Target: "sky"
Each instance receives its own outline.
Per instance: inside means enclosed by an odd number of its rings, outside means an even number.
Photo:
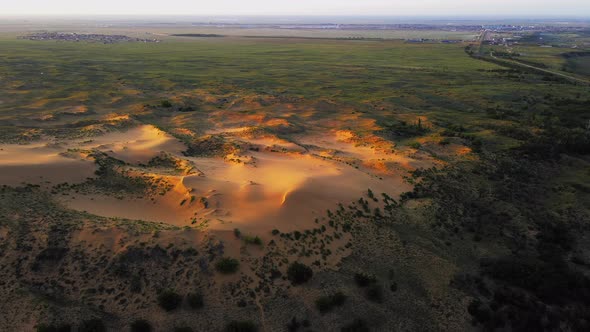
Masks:
[[[467,16],[471,15],[484,16],[563,16],[590,17],[590,0],[389,0],[97,0],[0,0],[0,15],[96,15],[364,15],[393,16]]]

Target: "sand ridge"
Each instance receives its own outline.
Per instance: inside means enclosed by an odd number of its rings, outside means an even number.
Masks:
[[[7,174],[22,181],[40,182],[23,176],[32,172],[54,184],[64,182],[77,183],[94,176],[96,166],[88,151],[99,151],[126,164],[116,167],[128,176],[140,176],[162,180],[170,187],[158,195],[113,195],[108,192],[79,193],[70,191],[59,199],[70,208],[102,216],[167,223],[177,226],[186,226],[222,230],[232,230],[236,228],[263,233],[275,228],[287,231],[314,227],[314,221],[339,203],[346,204],[355,201],[370,189],[378,194],[385,193],[394,197],[412,188],[403,179],[404,172],[398,170],[408,166],[409,157],[394,153],[391,146],[381,142],[361,143],[353,133],[346,131],[334,131],[298,136],[293,141],[266,134],[255,135],[248,127],[217,128],[211,131],[250,148],[235,151],[224,156],[204,156],[190,157],[182,154],[188,147],[179,140],[151,125],[140,125],[124,131],[110,132],[84,140],[47,141],[25,145],[3,145],[0,152],[5,156],[0,163],[3,175],[2,182],[17,185],[16,181],[10,182]],[[147,166],[157,156],[168,156],[187,165],[193,165],[198,171],[175,172]],[[28,168],[22,174],[14,169]]]

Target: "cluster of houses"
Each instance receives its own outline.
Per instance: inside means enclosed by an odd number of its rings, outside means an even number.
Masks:
[[[21,39],[40,41],[53,40],[75,42],[90,42],[107,44],[111,44],[123,42],[132,42],[155,43],[161,42],[157,39],[148,39],[136,38],[123,35],[86,34],[71,33],[49,32],[40,32],[42,33],[37,33],[19,37]]]

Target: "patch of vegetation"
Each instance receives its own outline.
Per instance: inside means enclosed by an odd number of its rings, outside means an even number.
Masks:
[[[255,332],[259,331],[257,326],[254,322],[250,321],[230,321],[232,322],[228,323],[225,329],[225,332]]]
[[[327,296],[323,296],[319,298],[315,301],[316,307],[320,312],[320,313],[324,313],[328,312],[332,310],[336,307],[343,306],[346,301],[347,297],[344,293],[340,292],[335,293]]]
[[[36,331],[39,332],[70,332],[72,329],[71,325],[67,324],[55,325],[51,325],[41,324],[37,326],[36,327]]]
[[[377,279],[375,275],[364,272],[358,272],[354,274],[354,279],[358,287],[367,287],[373,284],[377,283]]]
[[[92,319],[82,322],[82,323],[78,328],[78,332],[105,332],[106,328],[102,320],[100,319]]]
[[[164,310],[168,311],[172,311],[178,308],[182,302],[182,296],[170,289],[161,291],[157,298],[158,303]]]
[[[260,237],[256,236],[252,237],[253,236],[243,236],[242,238],[245,243],[248,244],[256,245],[261,246],[263,245],[262,239]]]
[[[355,320],[341,328],[340,332],[369,332],[370,330],[365,320],[361,319],[355,319]]]
[[[187,296],[187,301],[189,305],[192,309],[199,309],[203,308],[204,304],[204,299],[202,293],[189,293]]]
[[[151,332],[153,329],[151,325],[148,320],[142,319],[138,319],[140,320],[135,320],[131,325],[131,332]]]
[[[288,280],[289,279],[293,285],[297,285],[305,283],[310,280],[313,276],[313,270],[305,264],[297,262],[293,262],[289,267],[287,271]]]
[[[215,266],[217,271],[223,274],[231,274],[236,273],[238,269],[240,264],[238,260],[233,258],[228,257],[224,257],[217,262]]]

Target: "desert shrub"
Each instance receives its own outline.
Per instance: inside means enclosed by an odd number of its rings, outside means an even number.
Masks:
[[[72,329],[70,325],[69,324],[65,324],[56,326],[57,325],[51,325],[41,324],[36,326],[36,331],[39,332],[70,332]]]
[[[289,267],[287,272],[288,278],[292,283],[294,285],[296,285],[304,283],[311,279],[313,275],[312,269],[306,265],[298,262],[293,262]]]
[[[176,332],[194,332],[194,330],[190,327],[186,327],[182,326],[184,327],[175,327],[173,331]]]
[[[199,309],[203,307],[204,305],[203,295],[200,293],[189,293],[187,296],[187,301],[190,307],[194,309]]]
[[[99,319],[89,319],[91,320],[86,320],[82,322],[78,329],[79,332],[104,332],[106,331],[106,327],[105,327],[103,322]]]
[[[231,321],[226,327],[225,331],[228,332],[256,332],[258,331],[258,327],[251,321]]]
[[[341,328],[341,332],[369,332],[370,330],[367,325],[367,324],[364,320],[360,319],[355,319],[354,321],[348,324]]]
[[[172,103],[171,102],[167,100],[162,100],[160,106],[161,104],[161,107],[169,108],[172,107]]]
[[[131,332],[150,332],[152,331],[152,327],[150,323],[146,320],[142,319],[139,319],[134,321],[131,325]]]
[[[131,292],[136,293],[140,293],[142,288],[142,286],[141,279],[139,275],[134,275],[131,280],[130,283],[130,288]]]
[[[240,238],[241,236],[241,231],[237,228],[234,229],[234,234],[236,238]]]
[[[239,266],[239,261],[236,259],[228,257],[224,257],[215,265],[217,271],[223,274],[230,274],[234,273],[238,270]]]
[[[383,294],[381,285],[376,284],[372,284],[372,285],[368,287],[366,293],[367,299],[368,299],[373,302],[382,302],[383,298]]]
[[[408,146],[415,149],[419,149],[422,146],[420,142],[415,141],[410,143],[409,142]]]
[[[273,235],[277,235],[281,232],[277,229],[273,229],[272,232]]]
[[[178,294],[172,290],[164,290],[158,295],[157,299],[159,304],[163,309],[167,311],[171,311],[177,308],[178,308],[182,301],[182,297]]]
[[[357,286],[362,287],[366,287],[377,282],[377,280],[376,276],[365,272],[357,272],[359,273],[355,273],[354,278],[357,285]]]
[[[243,239],[246,244],[262,245],[263,243],[261,238],[257,236],[254,237],[250,236],[243,236]]]
[[[321,313],[325,313],[331,311],[335,307],[342,306],[346,302],[347,296],[341,292],[337,292],[333,294],[328,296],[323,296],[317,299],[315,303],[317,308]]]

